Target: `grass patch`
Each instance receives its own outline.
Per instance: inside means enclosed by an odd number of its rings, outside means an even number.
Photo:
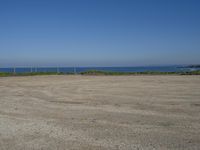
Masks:
[[[59,72],[61,73],[53,72],[35,72],[29,73],[31,72],[27,73],[8,73],[0,72],[0,77],[15,76],[29,76],[44,75],[59,75],[70,74],[74,74],[72,73],[67,73]]]
[[[182,72],[179,74],[183,75],[200,75],[200,70],[196,70],[198,71],[194,71]]]
[[[79,73],[82,75],[200,75],[200,71],[183,72],[163,72],[153,71],[137,72],[119,72],[103,71],[92,70],[88,71]]]
[[[89,71],[81,72],[82,73],[78,73],[76,74],[85,75],[200,75],[200,70],[196,71],[180,72],[162,72],[154,71],[138,72],[118,72],[106,71],[90,70]],[[61,73],[53,72],[35,72],[29,73],[31,72],[27,73],[8,73],[0,72],[0,77],[15,76],[28,76],[45,75],[68,75],[75,74],[72,72],[67,73],[59,72]]]
[[[49,72],[33,72],[31,73],[17,73],[13,75],[18,76],[29,76],[42,75],[62,75],[63,73]]]
[[[11,75],[13,74],[9,73],[0,72],[0,77],[12,76]]]

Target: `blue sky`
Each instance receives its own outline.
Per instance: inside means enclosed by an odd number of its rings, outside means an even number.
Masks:
[[[0,0],[0,67],[15,66],[135,66],[158,65],[189,64],[200,64],[200,0]]]

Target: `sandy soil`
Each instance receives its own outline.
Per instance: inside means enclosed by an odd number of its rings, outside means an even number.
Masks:
[[[24,77],[8,77],[0,78],[0,150],[119,150],[165,150],[169,149],[190,150],[200,150],[200,76],[80,76],[46,76]]]

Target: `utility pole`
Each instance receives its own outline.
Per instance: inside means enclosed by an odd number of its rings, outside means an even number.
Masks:
[[[76,68],[74,66],[74,74],[76,74]]]
[[[58,66],[57,68],[57,74],[59,74],[60,73],[59,68]]]
[[[16,68],[14,66],[13,70],[13,74],[16,74]]]

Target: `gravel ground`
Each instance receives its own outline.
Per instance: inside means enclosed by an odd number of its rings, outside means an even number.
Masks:
[[[21,77],[4,77],[0,78],[0,150],[200,150],[200,76],[162,76],[158,75],[152,76],[88,76],[70,75],[68,76],[43,76]]]

